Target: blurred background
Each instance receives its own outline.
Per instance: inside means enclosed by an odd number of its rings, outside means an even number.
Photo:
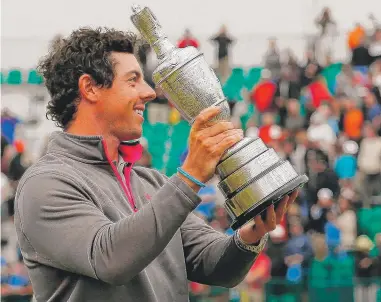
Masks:
[[[179,47],[195,46],[201,51],[220,79],[232,110],[232,121],[245,130],[246,136],[259,137],[285,159],[289,160],[298,172],[307,174],[310,179],[280,225],[271,233],[269,243],[242,284],[231,290],[189,283],[191,301],[306,301],[321,302],[381,301],[381,8],[381,0],[335,0],[251,1],[237,0],[230,4],[215,0],[203,1],[147,0],[138,4],[149,6],[153,10],[171,41]],[[42,78],[35,69],[38,61],[47,51],[50,44],[81,26],[104,26],[136,31],[130,21],[131,1],[112,0],[102,3],[86,0],[49,1],[45,0],[29,1],[3,0],[1,4],[1,238],[1,301],[31,301],[33,291],[18,248],[13,222],[14,191],[20,178],[28,167],[44,155],[47,136],[58,128],[45,118],[45,108],[49,98]],[[169,176],[175,173],[187,154],[187,140],[190,128],[157,88],[157,98],[146,107],[142,144],[145,149],[144,155],[138,164],[156,169]],[[224,200],[216,185],[219,179],[214,179],[199,193],[203,201],[194,212],[217,230],[231,235],[230,220],[223,207]],[[147,80],[153,86],[151,75],[156,63],[155,56],[147,45],[141,44],[137,52]]]

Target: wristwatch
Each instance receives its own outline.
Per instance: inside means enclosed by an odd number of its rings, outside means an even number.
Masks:
[[[261,238],[258,244],[248,244],[243,241],[240,236],[238,231],[236,231],[234,237],[235,242],[238,248],[239,248],[244,251],[247,251],[259,254],[262,251],[268,240],[269,234],[267,233]]]

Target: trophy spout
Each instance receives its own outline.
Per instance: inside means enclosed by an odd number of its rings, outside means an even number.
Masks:
[[[133,14],[130,19],[146,41],[148,42],[155,52],[158,58],[158,59],[162,59],[175,49],[175,46],[169,41],[167,37],[162,30],[162,27],[153,13],[149,8],[145,7],[143,8],[136,4],[135,3],[132,7]]]
[[[133,4],[131,7],[133,14],[137,14],[138,13],[142,10],[141,6],[137,4]]]

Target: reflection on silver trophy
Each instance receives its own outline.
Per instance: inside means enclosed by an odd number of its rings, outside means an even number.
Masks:
[[[264,211],[272,204],[276,204],[284,196],[290,193],[308,181],[307,176],[298,174],[289,162],[281,159],[273,149],[268,149],[260,138],[253,139],[246,137],[224,153],[215,171],[220,178],[219,188],[226,198],[225,207],[233,221],[231,228],[237,229]],[[168,39],[150,8],[133,5],[131,20],[143,37],[151,46],[155,52],[159,61],[158,66],[153,73],[153,82],[161,88],[168,99],[176,108],[185,120],[192,124],[196,116],[204,109],[211,106],[220,106],[222,109],[216,120],[230,120],[230,112],[228,103],[223,93],[221,85],[213,70],[206,62],[203,55],[195,48],[190,46],[182,49],[176,48]]]

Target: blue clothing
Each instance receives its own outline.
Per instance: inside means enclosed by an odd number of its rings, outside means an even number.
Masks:
[[[354,177],[356,173],[357,167],[357,160],[354,156],[346,154],[339,156],[336,160],[334,166],[334,170],[339,179],[350,179]]]
[[[328,124],[332,129],[337,136],[340,130],[339,129],[339,127],[338,120],[334,118],[329,118],[327,122]]]
[[[340,243],[341,241],[341,233],[339,228],[332,223],[331,222],[327,222],[325,226],[326,241],[329,248],[330,247],[336,248]]]
[[[209,221],[213,219],[215,208],[216,207],[215,200],[212,200],[212,201],[200,203],[195,210],[195,211],[199,212],[206,217]],[[198,195],[202,198],[203,195],[210,195],[215,196],[216,194],[216,188],[213,186],[207,186],[205,187],[200,189]]]
[[[304,261],[307,261],[312,258],[313,254],[313,251],[312,246],[310,240],[308,236],[304,234],[301,234],[303,235],[291,237],[289,241],[287,243],[285,247],[285,257],[297,254],[303,255]]]
[[[375,104],[373,107],[368,110],[367,115],[367,120],[371,121],[376,117],[380,115],[381,115],[381,106],[379,104]]]
[[[16,126],[20,123],[20,120],[14,117],[2,117],[1,120],[1,132],[3,136],[7,139],[10,144],[13,144],[14,140]]]

